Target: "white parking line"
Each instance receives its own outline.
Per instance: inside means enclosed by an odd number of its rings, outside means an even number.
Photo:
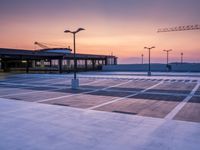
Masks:
[[[4,84],[8,83],[6,84],[14,84],[12,85],[17,84],[22,85],[24,81],[26,85],[30,85],[39,83],[47,85],[51,85],[51,83],[47,83],[47,84],[44,82],[52,81],[56,82],[53,80],[58,80],[60,79],[51,78],[51,79],[37,80],[33,80],[29,79],[28,81],[24,80],[20,81],[22,83],[17,82],[19,81],[15,82],[15,80],[13,81],[8,81],[10,82],[4,81],[6,82],[0,82],[0,83]]]
[[[174,118],[175,116],[185,105],[194,95],[195,93],[198,89],[200,85],[200,83],[198,83],[193,89],[189,95],[181,102],[169,113],[165,116],[165,119],[170,120]]]
[[[98,80],[87,83],[80,84],[83,85],[91,85],[92,84],[101,82],[107,80],[105,79],[101,79],[103,80]]]
[[[50,92],[48,91],[52,92],[50,91],[56,91],[68,88],[71,86],[66,86],[62,88],[52,89],[52,90],[38,91],[34,91],[19,93],[12,94],[0,95],[0,97],[4,97],[13,96],[21,95],[30,94],[37,93]],[[95,81],[91,82],[84,84],[80,84],[83,85],[89,85],[94,83],[95,82],[96,82],[98,81]],[[102,81],[107,80],[105,79],[103,80],[99,80],[98,82]],[[9,83],[9,85],[12,85],[12,83]],[[51,87],[49,86],[44,86],[47,87]],[[38,86],[36,87],[40,87],[42,86]],[[28,85],[30,84],[25,84]],[[32,86],[31,84],[30,86]],[[6,90],[8,90],[7,88]],[[27,90],[29,90],[28,88]]]
[[[188,96],[188,94],[175,93],[171,93],[159,92],[145,92],[145,94],[152,94],[161,95],[174,96]],[[109,89],[104,91],[113,92],[124,92],[135,93],[139,91],[122,90],[114,89],[113,89]]]
[[[0,95],[1,99],[2,98],[10,96],[24,95],[28,94],[41,93],[46,92],[59,91],[57,90],[67,89],[65,88],[60,88],[56,89],[49,90],[41,91],[33,91],[20,93],[12,94]]]
[[[41,85],[27,84],[15,83],[11,83],[3,82],[0,84],[8,85],[21,86],[35,87],[46,87],[57,88],[61,88],[57,86]]]
[[[78,96],[79,95],[92,93],[103,90],[118,86],[122,85],[123,84],[127,84],[127,83],[132,81],[129,81],[122,83],[107,87],[106,88],[98,89],[90,91],[78,93],[79,94],[74,94],[63,96],[52,98],[42,100],[36,101],[34,102],[40,102],[38,103],[43,102],[50,101],[62,98],[65,98],[74,96]]]
[[[154,85],[143,90],[136,93],[131,94],[124,97],[118,98],[111,101],[107,102],[94,106],[87,108],[87,110],[95,109],[99,107],[100,107],[113,103],[124,99],[129,98],[133,96],[135,96],[142,93],[146,92],[146,91],[151,89],[161,84],[162,83],[164,82],[162,81]]]
[[[6,79],[0,80],[0,84],[1,82],[5,82],[18,81],[16,82],[21,81],[23,81],[21,82],[28,80],[32,80],[29,78],[16,78],[10,79],[12,78],[8,78]]]
[[[46,84],[46,82],[51,82],[51,81],[55,83],[57,80],[61,80],[63,78],[50,78],[52,79],[47,79],[41,80],[37,81],[39,80],[33,81],[28,82],[30,83],[34,83],[32,84],[37,83],[43,83],[41,84],[45,83]],[[53,83],[48,83],[47,85],[51,85]],[[64,81],[60,81],[58,82],[62,82]],[[63,80],[65,81],[64,78]]]

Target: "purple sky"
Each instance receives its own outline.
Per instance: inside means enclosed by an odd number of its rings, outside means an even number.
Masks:
[[[143,52],[146,57],[147,53],[142,47],[154,45],[157,47],[152,54],[153,60],[156,62],[162,62],[166,55],[161,51],[164,49],[173,49],[171,56],[171,61],[179,61],[180,53],[184,52],[186,61],[200,61],[199,57],[200,43],[199,45],[200,35],[200,31],[193,31],[157,34],[156,30],[161,27],[167,27],[183,25],[198,24],[200,23],[200,0],[15,0],[0,0],[0,30],[1,34],[0,39],[0,47],[6,47],[32,49],[34,48],[33,43],[35,41],[51,43],[55,42],[60,43],[67,43],[68,45],[72,45],[71,36],[63,33],[66,28],[71,29],[75,29],[79,27],[83,27],[87,29],[82,33],[80,33],[78,47],[80,53],[110,54],[112,52],[119,57],[122,58],[122,63],[135,63],[140,62],[140,57]],[[134,58],[132,62],[130,58]]]

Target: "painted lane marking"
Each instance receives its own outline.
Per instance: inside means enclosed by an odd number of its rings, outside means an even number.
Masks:
[[[198,83],[193,89],[187,97],[175,107],[172,111],[168,113],[165,117],[166,120],[172,120],[176,115],[186,104],[194,95],[195,93],[198,89],[200,85],[200,83]]]
[[[163,81],[160,82],[156,84],[141,91],[128,95],[124,97],[115,99],[111,101],[107,102],[94,106],[87,108],[87,110],[96,109],[96,108],[104,106],[118,101],[123,100],[127,98],[129,98],[137,95],[145,92],[148,90],[149,90],[163,83]]]
[[[103,90],[118,86],[123,85],[121,84],[126,84],[132,81],[126,81],[128,82],[118,84],[104,88],[100,89],[92,90],[93,91],[82,92],[77,94],[73,94],[64,96],[57,97],[55,98],[51,98],[37,101],[34,101],[40,103],[43,102],[50,101],[62,98],[65,98],[74,96],[78,96],[79,95],[92,93]]]
[[[160,95],[173,96],[188,96],[188,94],[182,94],[176,93],[172,93],[158,92],[145,92],[145,94],[153,94]],[[135,93],[139,91],[133,91],[125,90],[121,90],[109,89],[104,91],[113,92],[124,92]]]
[[[32,79],[28,78],[23,79],[21,78],[12,78],[14,79],[9,78],[8,79],[0,80],[0,84],[2,82],[10,82],[14,81],[12,82],[18,81],[16,82],[21,81],[23,81],[21,82],[28,80],[32,80],[33,78]]]
[[[186,97],[187,96],[191,94],[189,93],[190,94],[178,93],[173,93],[167,92],[169,93],[163,92],[145,92],[145,94],[152,94],[159,95],[174,96],[182,96]],[[120,92],[124,93],[122,92],[128,93],[126,92],[130,93],[134,93],[139,92],[135,90],[134,92],[134,90],[130,91],[131,90],[125,90],[111,89],[107,89],[102,91],[113,92]],[[92,90],[92,88],[81,88],[79,89],[86,90]],[[194,96],[200,97],[200,95],[196,95]]]
[[[67,88],[62,88],[49,90],[41,91],[33,91],[22,93],[11,94],[1,95],[0,96],[2,98],[10,96],[24,95],[29,94],[39,93],[48,92],[56,91],[68,88],[66,87]]]
[[[38,84],[36,83],[46,84],[42,86],[46,86],[45,85],[47,86],[52,84],[50,83],[46,83],[48,84],[44,83],[47,81],[51,81],[54,80],[52,81],[57,80],[59,79],[51,78],[53,79],[46,79],[37,81],[39,80],[33,80],[29,79],[29,81],[23,81],[25,80],[19,82],[24,82],[26,83],[21,83],[13,81],[14,82],[0,82],[0,84],[11,84],[9,85],[13,84],[14,86],[14,84],[23,85],[29,85],[27,86],[31,85],[32,87],[32,84]],[[39,84],[38,86],[40,86]]]
[[[29,83],[33,83],[34,84],[34,83],[42,83],[42,84],[46,84],[46,82],[50,82],[53,81],[53,82],[56,82],[56,80],[61,80],[61,78],[51,78],[51,79],[43,79],[43,80],[40,80],[38,81],[39,80],[31,81]],[[49,83],[49,86],[51,83]],[[64,80],[63,78],[62,80]],[[60,83],[61,81],[59,81]],[[62,82],[64,82],[62,81]],[[54,81],[55,80],[55,81]],[[47,85],[48,85],[48,84]]]
[[[92,84],[101,82],[107,80],[105,79],[100,80],[96,79],[98,80],[94,79],[97,81],[88,82],[90,83],[84,83],[80,85],[91,85]]]
[[[4,82],[0,83],[0,84],[7,85],[21,86],[35,87],[47,87],[56,88],[60,88],[58,86],[54,86],[44,85],[40,85],[26,84],[12,83],[5,83]]]
[[[59,88],[59,86],[55,86],[51,84],[39,85],[33,85],[35,82],[33,84],[27,83],[29,84],[23,83],[19,83],[5,82],[0,82],[0,84],[9,85],[18,85],[23,86],[38,87],[42,87],[40,86],[45,87]],[[98,81],[93,81],[88,83],[86,83],[87,85],[94,84],[92,82],[97,82]],[[38,82],[39,84],[40,81],[36,81],[36,84]],[[65,88],[65,85],[61,86],[63,87],[64,86]],[[81,84],[81,85],[85,85],[85,84]],[[53,79],[48,79],[51,80]],[[107,79],[102,79],[105,80]],[[71,85],[66,85],[69,86]],[[57,78],[56,80],[58,80]],[[99,80],[98,83],[99,82],[100,82]],[[42,82],[41,84],[43,84]]]
[[[32,91],[23,93],[9,94],[4,95],[0,95],[0,97],[5,97],[12,96],[23,95],[36,93],[40,93],[47,92],[56,91],[69,88],[70,86],[70,85],[63,88],[59,88],[50,90],[40,91]],[[88,85],[93,84],[93,82],[96,82],[94,81],[92,82],[90,82],[85,85]],[[82,84],[80,85],[84,85],[86,84]],[[28,89],[26,90],[30,90],[32,89]],[[9,89],[4,89],[7,90]],[[103,81],[102,79],[101,81]]]

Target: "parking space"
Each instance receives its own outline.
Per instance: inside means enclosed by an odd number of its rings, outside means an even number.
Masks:
[[[71,78],[63,78],[61,79],[60,80],[60,81],[53,82],[49,83],[54,86],[67,86],[65,85],[70,86],[71,84]],[[86,83],[86,85],[92,83],[96,81],[94,78],[80,78],[79,80],[80,84],[84,85],[83,84],[85,85]]]
[[[189,94],[195,86],[198,83],[184,82],[164,82],[164,83],[150,90],[147,91],[151,92],[166,93],[170,93],[174,94],[172,93],[181,94]]]
[[[199,97],[200,90],[199,86],[194,92],[194,88],[198,83],[198,79],[181,79],[149,78],[145,77],[133,78],[109,78],[83,77],[79,78],[80,86],[79,90],[71,90],[71,77],[44,77],[46,76],[30,77],[28,75],[20,78],[20,76],[15,77],[15,76],[0,80],[0,98],[10,99],[14,100],[56,105],[68,107],[74,107],[89,110],[104,111],[116,113],[126,114],[160,118],[164,118],[180,105],[192,91],[192,98],[187,99],[186,103],[182,109],[182,106],[173,119],[197,122],[200,122],[199,119],[200,114]]]
[[[173,119],[177,120],[188,121],[196,122],[200,122],[200,97],[195,96],[193,97],[189,100],[189,101],[179,112]]]
[[[110,88],[110,90],[123,91],[131,91],[129,92],[137,91],[135,92],[143,90],[158,83],[158,81],[141,80],[140,80],[133,80],[125,84],[115,87]]]
[[[53,104],[62,105],[74,107],[83,108],[87,108],[102,104],[103,103],[108,102],[119,97],[123,97],[128,95],[131,93],[127,92],[120,92],[122,93],[116,92],[98,91],[96,92],[91,92],[79,95],[69,96],[71,97],[65,97],[53,100],[47,101],[44,103]]]
[[[88,89],[92,89],[90,90],[97,89],[102,89],[113,86],[120,84],[120,85],[123,84],[127,82],[127,80],[123,80],[117,79],[119,80],[113,79],[108,79],[98,82],[96,82],[92,84],[88,85],[82,85],[81,88]]]
[[[105,111],[116,112],[120,113],[137,115],[144,116],[155,117],[164,118],[179,102],[183,100],[183,97],[177,96],[170,96],[154,94],[148,94],[142,93],[144,94],[139,94],[123,100],[118,102],[107,105],[97,108],[95,109]]]
[[[79,90],[75,91],[70,89],[53,89],[55,90],[43,91],[34,91],[27,93],[16,94],[12,94],[5,96],[1,97],[3,98],[19,100],[34,102],[34,101],[38,102],[36,101],[48,100],[60,97],[67,97],[67,96],[79,93],[86,92],[85,90]]]
[[[200,96],[200,87],[199,87],[195,94],[196,95]]]

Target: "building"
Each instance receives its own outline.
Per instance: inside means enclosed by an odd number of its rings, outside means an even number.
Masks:
[[[42,49],[37,51],[29,50],[16,49],[0,48],[0,70],[4,72],[17,71],[36,72],[57,72],[61,73],[64,72],[70,72],[74,70],[74,56],[71,52],[71,49],[63,48]],[[80,54],[76,54],[77,64],[77,71],[82,71],[101,70],[103,65],[113,65],[117,64],[117,57],[113,56],[105,55]]]

